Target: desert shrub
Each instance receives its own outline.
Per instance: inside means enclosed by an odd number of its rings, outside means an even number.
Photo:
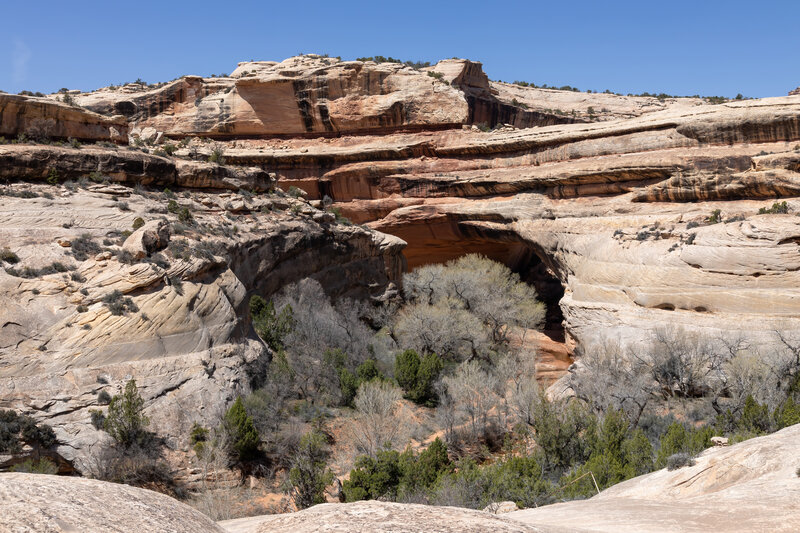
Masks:
[[[251,418],[250,418],[245,410],[241,397],[237,397],[236,401],[232,405],[225,414],[224,421],[225,430],[230,437],[232,445],[232,451],[238,461],[243,462],[251,460],[257,457],[259,453],[260,438]]]
[[[399,452],[392,450],[381,450],[374,458],[367,455],[361,456],[357,459],[348,479],[343,482],[343,491],[347,502],[380,498],[392,501],[396,500],[398,488],[403,474]]]
[[[106,405],[110,403],[112,399],[111,395],[105,390],[101,390],[98,394],[97,399],[97,403],[100,405]]]
[[[19,258],[15,252],[11,251],[8,247],[4,247],[0,252],[0,261],[3,261],[9,264],[15,264],[19,262]]]
[[[131,378],[126,384],[122,393],[112,397],[109,403],[107,414],[103,423],[103,429],[120,445],[125,448],[129,448],[135,445],[144,446],[153,439],[153,435],[145,429],[149,424],[149,418],[143,414],[144,401],[139,393],[135,380]]]
[[[132,225],[133,230],[137,230],[143,226],[145,225],[145,223],[144,219],[140,217],[136,217],[133,222]]]
[[[113,315],[121,315],[127,312],[138,312],[139,309],[130,297],[124,297],[121,291],[115,290],[103,297],[102,301]]]
[[[190,443],[198,457],[203,456],[206,448],[206,443],[208,442],[210,433],[208,429],[201,425],[195,422],[190,431]]]
[[[175,496],[183,495],[181,489],[176,485],[172,469],[162,457],[157,441],[153,440],[149,444],[141,445],[135,443],[129,446],[116,446],[103,449],[95,458],[91,473],[95,477],[101,480],[141,487]]]
[[[224,150],[220,147],[215,147],[212,151],[208,159],[209,162],[216,163],[221,165],[225,164],[226,160],[224,156]]]
[[[759,209],[758,214],[787,214],[789,210],[788,205],[786,201],[780,202],[774,202],[770,208],[765,208],[763,207]]]
[[[26,444],[34,448],[37,453],[42,449],[48,449],[56,445],[56,436],[52,429],[49,425],[37,423],[31,416],[20,414],[12,410],[0,410],[0,453],[18,453],[22,451],[22,445]]]
[[[348,480],[343,482],[343,491],[347,502],[370,499],[383,499],[396,500],[430,490],[441,474],[452,471],[452,466],[447,454],[447,449],[443,442],[437,438],[421,454],[415,454],[410,448],[401,454],[393,450],[381,450],[373,457],[364,455],[358,458]]]
[[[289,477],[287,485],[287,490],[298,509],[304,509],[313,505],[325,502],[324,492],[327,485],[333,481],[334,475],[327,467],[327,460],[329,453],[325,436],[317,430],[313,430],[303,436],[292,458],[292,465],[289,471]]]
[[[47,176],[46,181],[49,184],[54,186],[59,184],[59,179],[58,172],[54,169],[50,169]]]
[[[669,456],[666,461],[666,468],[670,471],[678,469],[684,467],[688,466],[692,466],[696,463],[690,454],[684,452],[680,452]]]
[[[38,460],[28,459],[21,463],[16,464],[9,469],[12,472],[54,475],[58,473],[58,468],[49,458],[41,458]]]
[[[705,426],[698,428],[687,428],[684,424],[677,422],[673,422],[668,428],[666,432],[661,439],[656,456],[655,464],[655,468],[662,468],[666,466],[668,457],[678,453],[686,453],[692,456],[696,455],[706,448],[711,446],[710,438],[714,435],[714,430],[709,426]]]
[[[508,500],[513,501],[522,507],[532,507],[547,502],[550,485],[542,474],[542,467],[534,456],[509,457],[495,463],[481,467],[471,460],[463,460],[458,463],[453,473],[441,476],[436,484],[431,502],[438,505],[452,505],[476,509],[480,509],[493,502]]]
[[[709,224],[716,224],[721,222],[722,221],[721,210],[717,209],[712,211],[712,213],[704,220]]]
[[[86,261],[90,256],[94,256],[101,252],[101,248],[93,239],[92,235],[87,232],[72,240],[71,248],[72,254],[75,259],[79,261]]]

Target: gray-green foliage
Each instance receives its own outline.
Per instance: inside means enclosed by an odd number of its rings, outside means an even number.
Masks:
[[[398,315],[395,329],[402,347],[414,349],[421,354],[436,353],[443,357],[461,360],[478,357],[488,359],[488,353],[506,346],[511,327],[536,328],[544,320],[544,306],[538,301],[535,289],[523,282],[506,266],[478,255],[466,255],[445,265],[429,265],[415,270],[404,277],[404,290],[409,303]]]

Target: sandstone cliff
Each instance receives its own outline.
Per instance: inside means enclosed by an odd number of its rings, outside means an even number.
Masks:
[[[128,123],[122,116],[108,117],[77,107],[42,98],[0,93],[0,136],[14,136],[33,132],[40,133],[48,137],[62,139],[72,138],[82,141],[105,141],[127,143],[128,135]]]
[[[18,260],[0,273],[0,407],[26,412],[54,427],[59,443],[58,452],[83,472],[91,468],[92,456],[109,438],[90,424],[90,410],[99,406],[98,393],[116,394],[127,379],[136,377],[153,427],[173,450],[188,449],[187,433],[193,422],[212,422],[222,408],[250,387],[249,376],[268,363],[269,354],[251,332],[246,307],[251,294],[269,295],[288,284],[308,276],[318,279],[332,297],[381,298],[396,292],[404,265],[401,253],[404,243],[399,239],[356,226],[335,223],[334,215],[314,209],[305,201],[278,194],[251,195],[245,191],[262,188],[270,181],[267,173],[188,163],[190,170],[176,172],[175,163],[162,160],[142,170],[141,165],[153,160],[137,153],[46,147],[24,147],[37,162],[43,149],[65,174],[96,168],[110,171],[109,177],[126,185],[106,183],[58,186],[15,182],[4,188],[0,219],[0,247],[12,250]],[[135,233],[125,240],[137,218],[156,223],[162,219],[174,230],[167,249],[136,249],[146,242]],[[205,187],[173,196],[130,186],[141,171],[152,185]],[[20,172],[35,172],[25,162],[23,146],[2,147]],[[236,174],[241,193],[226,192],[233,185],[221,177]]]
[[[346,134],[384,134],[394,131],[430,131],[477,124],[493,127],[499,124],[527,127],[636,116],[661,109],[703,105],[700,99],[673,99],[665,102],[654,98],[623,97],[526,88],[489,81],[480,63],[458,59],[444,60],[431,67],[416,69],[400,63],[376,63],[372,61],[348,61],[312,55],[289,58],[282,62],[261,61],[243,62],[227,77],[211,78],[188,76],[154,87],[132,84],[75,95],[75,101],[98,113],[126,116],[132,125],[132,134],[149,136],[159,131],[169,137],[199,136],[223,139],[270,137],[334,137]]]

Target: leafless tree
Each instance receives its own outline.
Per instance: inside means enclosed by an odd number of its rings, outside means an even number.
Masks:
[[[32,138],[40,142],[49,141],[54,134],[56,127],[56,123],[54,119],[50,118],[38,118],[31,121],[31,122],[26,129],[26,134]]]
[[[595,412],[604,413],[609,407],[626,412],[632,426],[637,426],[638,421],[652,397],[655,390],[651,367],[644,364],[629,351],[623,350],[618,343],[608,340],[589,346],[579,354],[578,361],[570,370],[568,385],[577,397],[587,402]]]
[[[718,342],[696,333],[691,333],[679,328],[659,328],[653,332],[651,345],[640,355],[634,354],[638,361],[647,368],[653,378],[660,387],[661,393],[666,397],[674,396],[685,397],[700,397],[712,390],[714,380],[719,379],[723,364],[730,358],[730,351]]]
[[[399,403],[402,397],[401,390],[386,381],[373,380],[361,384],[356,395],[354,402],[356,414],[351,427],[354,440],[358,448],[365,453],[374,457],[378,451],[395,446],[403,426],[396,415]]]
[[[373,333],[361,319],[363,308],[357,303],[345,300],[334,307],[318,282],[308,278],[285,288],[277,298],[277,310],[282,310],[287,306],[291,306],[293,321],[292,330],[284,340],[288,360],[294,374],[295,384],[302,396],[312,400],[335,401],[338,394],[338,379],[336,373],[325,364],[324,357],[327,350],[340,349],[349,357],[346,363],[351,371],[370,356]]]
[[[497,377],[493,374],[486,371],[478,361],[470,361],[461,364],[452,375],[446,376],[442,380],[447,389],[447,393],[452,400],[447,406],[455,412],[454,418],[457,424],[466,424],[470,439],[474,443],[478,442],[486,436],[486,432],[490,427],[490,412],[501,402],[501,398],[497,395]]]

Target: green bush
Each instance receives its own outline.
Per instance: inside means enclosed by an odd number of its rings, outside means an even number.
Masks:
[[[136,217],[133,222],[132,225],[133,230],[137,230],[145,225],[145,220],[141,217]]]
[[[12,410],[0,410],[0,453],[18,453],[22,451],[22,445],[26,444],[37,450],[50,448],[56,444],[56,437],[51,427],[45,424],[38,424],[31,416],[19,414]]]
[[[432,353],[420,358],[415,350],[406,350],[395,357],[395,378],[405,393],[405,397],[415,403],[432,407],[436,405],[438,397],[434,390],[434,386],[443,368],[443,363],[437,354]]]
[[[678,453],[686,453],[692,456],[696,455],[705,449],[711,446],[710,438],[714,433],[714,429],[710,426],[704,426],[697,428],[688,429],[685,425],[679,422],[672,422],[660,441],[659,449],[656,456],[655,467],[657,469],[664,468],[667,464],[667,459],[671,456]]]
[[[441,474],[452,472],[452,466],[447,453],[447,449],[443,442],[437,438],[419,456],[409,449],[401,454],[393,450],[383,450],[378,452],[375,458],[366,455],[358,458],[348,480],[344,481],[342,488],[347,502],[379,498],[395,500],[402,494],[414,494],[420,491],[430,491]]]
[[[298,509],[304,509],[313,505],[325,502],[324,490],[326,486],[333,481],[334,475],[327,467],[328,450],[325,436],[318,431],[313,430],[301,438],[299,445],[292,459],[292,465],[289,471],[288,487],[293,500]]]
[[[237,397],[236,401],[228,410],[225,415],[224,420],[225,429],[231,438],[233,451],[237,460],[242,462],[251,460],[257,457],[259,453],[260,438],[251,417],[247,415],[241,397]]]
[[[121,291],[115,290],[103,297],[102,301],[113,315],[117,316],[122,315],[127,312],[138,312],[139,308],[130,297],[124,297]]]
[[[255,295],[250,298],[249,307],[254,329],[261,338],[268,346],[274,350],[280,350],[284,348],[283,340],[292,330],[293,325],[292,310],[291,306],[287,305],[278,313],[276,312],[273,301],[267,302],[259,296]]]
[[[145,429],[149,424],[149,418],[144,415],[144,401],[139,393],[135,380],[131,378],[126,384],[122,394],[113,396],[109,404],[107,414],[103,423],[103,429],[111,435],[117,443],[126,448],[136,445],[145,446],[152,438],[152,434]]]
[[[758,214],[787,214],[789,210],[788,205],[786,201],[780,202],[774,202],[770,208],[760,208]]]
[[[721,222],[722,220],[721,210],[719,209],[715,209],[717,210],[713,210],[710,216],[706,218],[706,222],[709,224],[716,224]]]

